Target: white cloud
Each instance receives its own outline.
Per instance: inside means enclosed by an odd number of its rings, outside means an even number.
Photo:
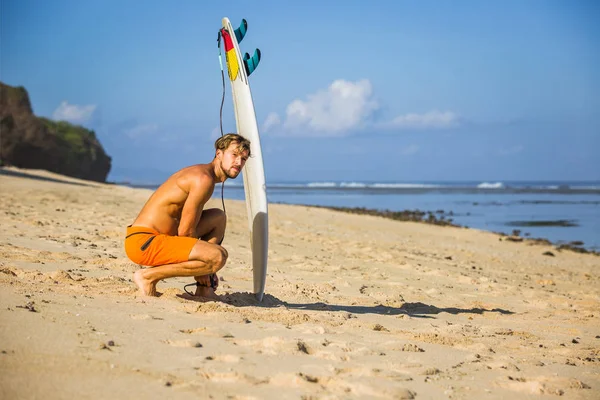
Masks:
[[[281,120],[278,114],[274,112],[271,112],[267,117],[264,123],[263,124],[262,131],[266,133],[267,132],[272,128],[281,124]]]
[[[318,133],[330,136],[342,136],[355,129],[365,126],[374,111],[378,108],[378,104],[372,97],[372,90],[371,83],[367,80],[352,82],[341,80],[336,80],[326,89],[307,96],[307,100],[295,100],[289,104],[286,110],[286,118],[283,125],[286,131],[298,134],[311,134]]]
[[[371,82],[366,79],[354,82],[339,79],[334,81],[327,87],[307,96],[305,100],[296,99],[287,106],[283,122],[277,113],[271,112],[267,117],[263,125],[262,132],[274,131],[273,127],[279,127],[277,134],[283,134],[291,136],[346,136],[360,130],[375,129],[392,133],[408,129],[419,129],[426,130],[452,128],[461,125],[461,117],[453,111],[442,111],[434,110],[423,113],[409,113],[398,116],[391,120],[385,121],[374,121],[374,112],[379,109],[379,103],[374,99]],[[416,152],[419,148],[408,148],[407,151]]]
[[[129,129],[124,130],[125,135],[132,139],[135,139],[150,135],[158,131],[158,124],[141,124]]]
[[[53,119],[58,120],[68,121],[74,123],[83,123],[89,120],[93,114],[96,108],[96,105],[88,105],[82,106],[70,104],[66,101],[63,101],[59,106],[53,113]]]
[[[423,114],[411,113],[398,116],[388,123],[384,123],[385,126],[389,128],[408,129],[415,129],[448,128],[457,126],[459,123],[459,117],[456,113],[449,111],[442,112],[435,110]]]

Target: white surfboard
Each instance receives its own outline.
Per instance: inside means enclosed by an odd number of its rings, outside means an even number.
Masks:
[[[264,169],[260,140],[254,107],[244,59],[240,51],[235,32],[228,18],[223,18],[222,23],[223,30],[221,32],[225,45],[228,73],[231,83],[235,116],[238,133],[251,141],[251,156],[246,163],[243,172],[245,194],[251,241],[254,292],[259,302],[263,298],[266,280],[268,248],[268,207]],[[251,73],[254,69],[255,65],[249,69]],[[245,20],[243,32],[245,35]]]

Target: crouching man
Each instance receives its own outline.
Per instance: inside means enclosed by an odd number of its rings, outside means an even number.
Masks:
[[[181,169],[168,178],[150,197],[133,223],[127,227],[125,242],[126,254],[132,262],[148,267],[135,271],[133,279],[143,295],[156,296],[156,284],[161,280],[172,277],[194,276],[197,286],[196,295],[216,299],[214,291],[218,285],[217,272],[224,267],[228,256],[226,249],[221,246],[226,226],[226,216],[221,209],[204,209],[205,204],[212,196],[216,183],[223,182],[228,178],[235,179],[240,173],[250,155],[250,142],[242,136],[235,134],[228,134],[215,141],[215,158],[209,164],[198,164]]]

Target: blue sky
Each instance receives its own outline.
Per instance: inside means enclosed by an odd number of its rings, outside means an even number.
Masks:
[[[228,16],[235,27],[245,17],[250,27],[241,47],[251,54],[257,46],[263,53],[260,65],[250,78],[264,155],[267,181],[298,180],[320,181],[559,180],[600,180],[600,4],[593,1],[318,1],[287,2],[271,1],[65,1],[1,0],[0,81],[27,88],[36,115],[71,121],[94,130],[114,163],[109,179],[158,183],[180,167],[210,161],[214,154],[213,143],[218,134],[221,81],[216,40],[222,17]],[[235,131],[230,88],[227,81],[224,114],[224,131]]]

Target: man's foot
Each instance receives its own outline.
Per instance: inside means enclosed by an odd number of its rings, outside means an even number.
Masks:
[[[133,280],[138,287],[141,294],[145,296],[156,296],[156,283],[152,282],[147,279],[143,277],[144,270],[140,269],[134,273]]]
[[[197,286],[195,294],[195,296],[206,298],[212,300],[216,300],[216,301],[220,300],[218,296],[217,296],[211,286]]]

